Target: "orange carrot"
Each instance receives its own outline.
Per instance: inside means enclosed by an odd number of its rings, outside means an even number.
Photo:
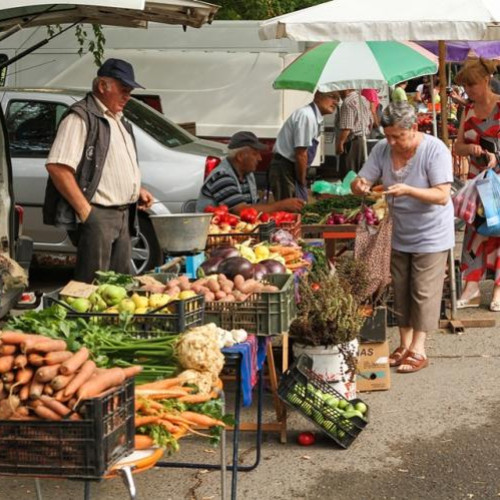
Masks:
[[[192,394],[181,397],[177,399],[181,402],[194,404],[197,403],[202,403],[208,401],[212,398],[212,394],[203,394],[197,393],[199,394]]]
[[[91,360],[87,360],[82,366],[80,370],[64,389],[64,397],[69,398],[75,394],[82,385],[89,380],[93,373],[96,367],[95,363]]]
[[[0,373],[6,373],[12,370],[14,362],[15,357],[12,355],[6,355],[0,357]]]
[[[135,419],[135,427],[141,427],[141,426],[153,424],[157,423],[160,419],[160,417],[156,416],[136,416]]]
[[[24,352],[31,352],[33,351],[47,353],[55,351],[65,351],[67,348],[66,342],[63,340],[56,340],[49,339],[45,340],[41,340],[33,342],[29,341],[23,344],[24,348]]]
[[[142,366],[130,366],[132,367],[123,368],[124,373],[126,378],[129,378],[134,376],[137,375],[142,372],[143,368]]]
[[[64,363],[67,360],[73,356],[73,355],[74,354],[69,351],[53,351],[55,352],[50,352],[45,355],[44,359],[44,363],[47,365],[51,365]]]
[[[38,405],[34,409],[35,413],[40,417],[47,420],[60,420],[62,419],[61,415],[60,415],[46,406],[42,404]]]
[[[30,387],[27,383],[26,385],[23,386],[19,392],[19,398],[21,401],[25,401],[28,400]]]
[[[13,366],[14,368],[18,368],[22,369],[25,368],[28,363],[28,360],[26,355],[22,354],[19,354],[15,356]]]
[[[56,377],[59,371],[60,365],[51,365],[49,366],[43,366],[37,369],[35,376],[38,381],[45,383],[51,381],[55,377]]]
[[[54,390],[50,384],[50,382],[45,384],[42,392],[47,395],[50,396],[54,395]]]
[[[36,378],[37,377],[33,377],[30,385],[29,398],[35,400],[39,398],[41,396],[44,389],[44,385],[42,382],[38,382]]]
[[[221,426],[225,426],[224,422],[220,421],[208,416],[193,412],[187,411],[180,413],[180,416],[193,424],[206,427]]]
[[[37,338],[39,339],[43,337],[33,334],[28,334],[20,332],[14,331],[4,331],[0,333],[0,341],[4,344],[21,344],[30,338]]]
[[[121,368],[112,368],[105,372],[89,380],[80,387],[77,392],[79,399],[87,399],[96,396],[112,387],[120,385],[125,381],[125,374]]]
[[[58,375],[51,380],[50,384],[54,391],[58,391],[66,387],[70,381],[74,378],[73,374],[69,375]]]
[[[34,372],[34,371],[31,367],[27,367],[25,368],[17,371],[15,379],[16,383],[17,384],[21,385],[28,384],[31,380],[33,376]]]
[[[64,418],[68,418],[71,420],[81,420],[81,417],[77,414],[73,412],[67,406],[51,397],[44,395],[42,395],[40,399],[45,406]]]
[[[173,434],[174,433],[179,431],[180,427],[174,424],[168,420],[166,419],[160,419],[159,422],[167,431]]]
[[[142,450],[153,447],[154,446],[154,442],[152,438],[150,436],[138,434],[135,434],[134,439],[134,448],[137,450]]]
[[[5,345],[1,345],[0,348],[0,355],[6,355],[15,354],[17,351],[17,346],[12,344],[7,344]]]
[[[82,348],[61,364],[60,371],[62,375],[67,375],[74,374],[85,362],[89,357],[89,352],[86,347],[82,347]]]
[[[30,365],[38,367],[42,366],[44,364],[45,360],[43,356],[37,353],[30,353],[27,358]]]
[[[175,378],[165,379],[154,382],[149,383],[136,386],[136,390],[149,390],[168,389],[171,387],[181,385],[185,382],[180,376]]]

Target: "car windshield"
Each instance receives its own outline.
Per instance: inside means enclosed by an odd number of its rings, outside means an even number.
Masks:
[[[134,99],[130,99],[124,111],[124,114],[126,118],[166,147],[173,148],[193,142],[191,137],[179,127],[169,121],[159,113]]]

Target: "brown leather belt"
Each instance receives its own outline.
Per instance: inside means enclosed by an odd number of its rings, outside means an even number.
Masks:
[[[103,209],[111,209],[120,211],[124,211],[128,209],[131,206],[128,204],[116,206],[106,206],[94,203],[91,204],[91,205],[98,208]]]

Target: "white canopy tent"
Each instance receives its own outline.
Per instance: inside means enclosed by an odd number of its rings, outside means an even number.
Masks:
[[[422,0],[403,4],[397,0],[334,0],[267,20],[260,25],[259,36],[263,39],[286,38],[299,41],[314,41],[318,42],[335,40],[342,41],[409,40],[473,40],[500,39],[500,0]]]
[[[212,21],[219,6],[196,0],[73,0],[66,2],[43,0],[2,0],[0,8],[0,33],[22,27],[30,27],[53,24],[87,23],[128,27],[146,28],[148,22],[182,25],[198,28],[204,24]]]

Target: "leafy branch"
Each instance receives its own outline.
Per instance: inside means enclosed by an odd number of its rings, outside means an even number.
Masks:
[[[92,24],[92,37],[89,36],[84,24],[77,24],[75,30],[75,36],[77,40],[79,48],[78,51],[79,56],[83,55],[86,50],[93,55],[96,66],[100,66],[103,60],[105,43],[106,42],[101,25],[97,24]],[[61,25],[49,25],[47,28],[47,33],[50,38],[62,30]]]

